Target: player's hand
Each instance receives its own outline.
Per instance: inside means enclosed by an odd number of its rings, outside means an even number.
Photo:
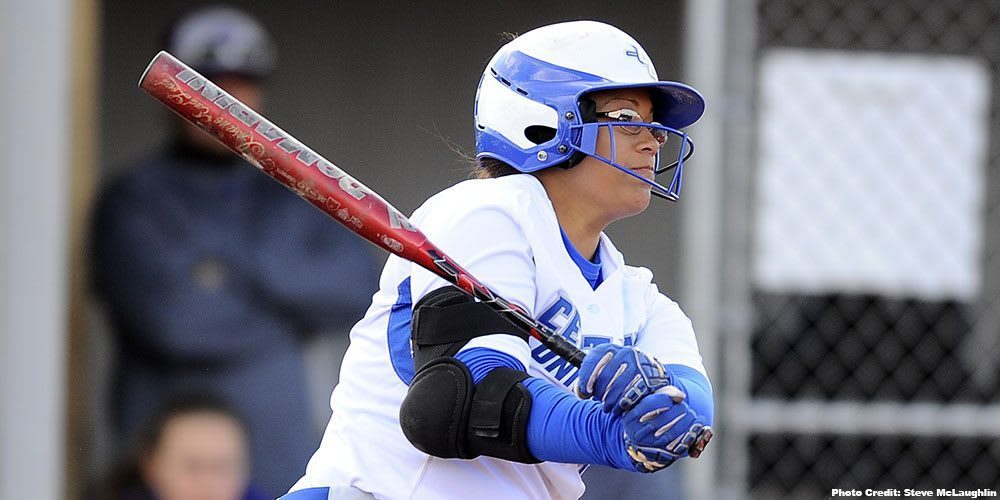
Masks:
[[[662,388],[672,384],[673,377],[671,372],[654,358],[633,348],[610,344],[602,344],[591,349],[582,362],[574,390],[577,396],[582,399],[592,398],[603,403],[603,410],[619,416],[632,408],[642,399]]]
[[[703,417],[696,414],[684,401],[684,393],[671,385],[645,398],[623,415],[624,443],[627,452],[637,471],[644,472],[655,472],[669,466],[677,460],[686,456],[698,457],[712,437],[712,430]]]

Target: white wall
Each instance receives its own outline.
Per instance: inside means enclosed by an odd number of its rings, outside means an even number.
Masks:
[[[0,471],[0,500],[23,498],[58,499],[64,497],[64,479],[66,308],[67,188],[69,172],[69,95],[73,84],[69,79],[70,29],[71,2],[67,0],[16,0],[0,2],[0,63],[4,73],[0,78]]]
[[[706,113],[697,124],[686,130],[698,145],[692,160],[693,168],[686,168],[682,205],[681,238],[682,242],[681,303],[694,325],[701,353],[710,378],[714,382],[717,405],[720,399],[719,330],[719,288],[721,284],[721,263],[723,155],[725,148],[723,134],[726,106],[724,82],[728,37],[726,29],[727,3],[723,0],[686,1],[684,25],[684,81],[699,90],[706,99]],[[687,461],[683,464],[687,479],[685,497],[690,498],[719,498],[716,481],[720,443],[714,442],[711,450],[696,461]],[[720,431],[722,409],[716,407],[715,428]]]

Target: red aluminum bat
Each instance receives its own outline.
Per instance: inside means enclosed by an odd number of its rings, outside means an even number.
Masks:
[[[185,119],[199,126],[249,162],[354,232],[387,251],[417,264],[439,276],[495,310],[578,368],[585,354],[565,338],[526,314],[520,307],[495,294],[438,248],[400,212],[368,188],[174,57],[162,50],[151,62],[141,78],[139,86]]]

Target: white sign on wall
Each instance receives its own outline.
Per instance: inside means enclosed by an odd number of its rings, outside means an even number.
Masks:
[[[754,285],[768,291],[804,293],[870,293],[938,299],[972,300],[981,288],[990,79],[984,62],[965,57],[822,51],[799,49],[773,49],[764,54],[759,73],[758,140],[753,261]]]

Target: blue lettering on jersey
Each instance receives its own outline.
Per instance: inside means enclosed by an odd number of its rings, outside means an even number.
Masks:
[[[623,341],[623,345],[626,347],[630,347],[634,345],[634,340],[636,336],[636,332],[632,332],[634,333],[628,333],[624,335]]]
[[[556,302],[542,313],[538,318],[541,323],[557,332],[575,344],[579,344],[579,332],[581,328],[581,318],[574,305],[567,299],[560,297]],[[532,350],[532,358],[561,383],[568,387],[576,380],[578,369],[558,356],[542,344]]]
[[[601,344],[611,343],[612,341],[611,337],[600,335],[584,335],[582,338],[581,346],[580,344],[581,349],[587,350]]]
[[[581,317],[572,303],[561,296],[557,301],[543,312],[539,317],[539,322],[550,328],[585,350],[601,344],[613,342],[613,336],[596,334],[580,335],[582,324]],[[543,345],[537,345],[531,352],[533,360],[540,365],[554,378],[567,387],[571,386],[577,378],[578,369],[565,360],[561,359],[553,352]],[[630,346],[634,345],[635,332],[624,335],[623,346]]]
[[[580,345],[581,349],[588,350],[591,348],[596,346],[613,342],[612,337],[604,335],[583,335]],[[626,347],[633,346],[635,334],[631,333],[625,335],[623,339],[623,345]]]
[[[578,335],[581,325],[581,321],[580,316],[575,307],[570,301],[561,297],[538,318],[541,323],[556,331],[574,343],[578,342]]]

